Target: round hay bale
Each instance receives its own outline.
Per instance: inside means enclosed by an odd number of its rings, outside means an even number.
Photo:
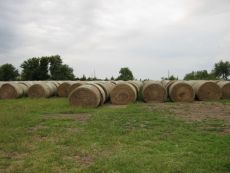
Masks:
[[[99,89],[94,85],[90,85],[86,84],[87,85],[82,85],[75,89],[71,92],[68,99],[69,99],[70,104],[74,106],[87,107],[98,107],[101,103],[101,94]]]
[[[144,82],[143,88],[142,91],[142,97],[145,103],[146,102],[162,102],[166,101],[167,97],[167,92],[165,88],[166,87],[163,87],[162,83],[158,81],[147,81],[149,82]]]
[[[69,90],[69,94],[75,89],[82,85],[86,83],[87,82],[82,81],[78,81],[78,82],[73,83],[70,88]]]
[[[221,89],[216,83],[209,81],[200,81],[196,82],[193,86],[194,90],[195,90],[196,96],[199,100],[203,101],[214,100],[219,100],[221,97],[222,96]]]
[[[100,95],[100,105],[103,105],[106,101],[106,94],[102,87],[99,85],[95,83],[90,83],[87,85],[92,85],[96,87],[99,91]]]
[[[3,99],[13,99],[22,97],[24,94],[26,89],[25,85],[21,84],[13,83],[5,83],[5,85],[4,83],[0,89],[0,98]]]
[[[172,84],[178,80],[162,80],[162,82],[161,82],[164,87],[166,88],[167,94],[169,94],[169,89]]]
[[[56,86],[54,84],[47,82],[48,83],[43,82],[42,83],[38,83],[31,86],[28,91],[28,96],[31,98],[47,98],[52,96],[55,95],[55,94],[57,90]]]
[[[71,86],[74,82],[72,81],[66,81],[68,82],[64,82],[59,85],[57,91],[59,97],[68,97],[70,88]]]
[[[95,84],[97,84],[103,89],[105,93],[106,101],[110,99],[110,94],[112,90],[115,86],[116,85],[110,82],[98,82]]]
[[[220,88],[221,88],[222,94],[222,98],[225,99],[230,99],[230,81],[220,81],[217,83]]]
[[[112,104],[119,105],[127,105],[127,104],[135,102],[137,98],[137,92],[134,86],[129,83],[125,82],[121,82],[119,83],[115,86],[111,92],[111,94],[110,95]]]
[[[192,86],[189,84],[183,81],[176,81],[172,83],[169,87],[169,96],[172,101],[177,102],[191,102],[193,101],[195,97],[195,93]]]

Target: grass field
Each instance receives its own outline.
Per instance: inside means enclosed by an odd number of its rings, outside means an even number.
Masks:
[[[95,109],[82,109],[70,107],[66,99],[62,99],[58,98],[33,100],[25,98],[16,100],[0,100],[0,173],[8,172],[39,173],[52,172],[56,173],[61,172],[112,172],[117,173],[121,172],[140,173],[159,173],[163,172],[174,173],[230,173],[230,148],[229,121],[224,119],[207,118],[198,120],[188,119],[184,118],[169,110],[153,104],[149,105],[139,103],[126,106],[114,106],[108,105]],[[217,103],[224,106],[223,111],[230,107],[230,101],[225,100]],[[170,106],[174,106],[178,103],[164,103]],[[202,103],[204,108],[207,103]],[[211,108],[213,103],[208,103]]]

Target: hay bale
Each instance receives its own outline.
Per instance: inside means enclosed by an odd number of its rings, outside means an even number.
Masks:
[[[30,87],[28,91],[28,96],[31,98],[47,98],[55,95],[57,91],[57,87],[52,83],[48,82],[42,82],[35,84]]]
[[[76,81],[78,82],[74,82],[71,86],[69,90],[69,94],[75,89],[82,85],[86,83],[85,81]]]
[[[3,99],[12,99],[19,98],[24,96],[24,92],[25,94],[27,87],[26,89],[25,85],[18,83],[12,82],[8,82],[10,83],[6,83],[1,86],[0,91],[0,98]]]
[[[169,96],[172,101],[177,102],[191,102],[193,101],[195,97],[195,93],[192,86],[184,81],[177,81],[173,82],[170,86],[169,84]]]
[[[201,100],[202,101],[215,100],[219,100],[221,97],[222,96],[221,89],[215,82],[209,81],[198,81],[193,84],[193,87],[195,91],[197,99]]]
[[[166,101],[167,97],[167,92],[165,87],[163,87],[162,83],[159,81],[146,81],[143,86],[142,93],[142,97],[145,103],[146,102],[162,102]]]
[[[110,95],[112,104],[119,105],[127,105],[127,104],[135,102],[137,98],[137,92],[134,86],[127,82],[121,82],[117,84],[113,89],[114,90],[112,90]]]
[[[68,97],[71,85],[75,83],[72,81],[68,81],[61,83],[58,87],[57,92],[59,97]]]
[[[84,85],[82,85],[75,89],[71,92],[68,99],[69,99],[70,104],[74,106],[87,107],[98,107],[102,102],[102,96],[100,92],[100,91],[96,85],[88,84]]]
[[[110,94],[113,89],[115,86],[115,84],[110,82],[96,82],[96,84],[97,84],[103,89],[105,93],[106,101],[110,99]]]
[[[222,94],[222,98],[225,99],[230,99],[230,81],[220,81],[217,83],[220,88],[221,88]]]
[[[164,88],[165,86],[167,93],[168,95],[169,93],[169,89],[172,84],[178,80],[162,80],[161,82]]]

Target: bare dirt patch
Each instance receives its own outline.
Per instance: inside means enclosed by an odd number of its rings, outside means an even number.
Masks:
[[[69,114],[65,113],[60,113],[62,114],[45,114],[44,117],[45,119],[49,119],[64,120],[72,120],[84,123],[85,122],[86,122],[90,119],[91,115],[92,114],[84,113],[71,114],[67,113]]]
[[[166,111],[170,113],[171,115],[184,119],[185,121],[192,122],[196,121],[201,122],[206,122],[203,127],[200,128],[207,130],[219,131],[223,133],[230,134],[230,105],[226,105],[221,103],[215,102],[200,102],[196,101],[198,102],[188,103],[153,103],[147,104],[147,107],[152,111]],[[219,123],[222,122],[224,123]]]
[[[92,156],[88,155],[78,155],[74,156],[74,159],[81,165],[87,166],[91,165],[94,161],[94,158]]]

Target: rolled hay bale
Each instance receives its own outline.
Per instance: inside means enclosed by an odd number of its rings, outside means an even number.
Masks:
[[[70,94],[68,99],[69,99],[70,104],[74,106],[85,107],[93,107],[95,108],[102,104],[103,100],[103,95],[102,91],[104,92],[102,88],[100,89],[102,90],[98,89],[101,87],[99,86],[95,84],[84,84],[86,85],[82,85],[77,88],[74,89]]]
[[[221,88],[222,96],[223,99],[230,99],[230,81],[220,81],[217,83],[220,88]]]
[[[6,83],[1,86],[0,91],[0,98],[3,99],[13,99],[23,97],[26,92],[27,88],[25,85],[19,83],[11,82],[10,83]]]
[[[172,101],[177,102],[191,102],[193,101],[195,97],[195,93],[193,87],[191,85],[184,81],[176,81],[172,83],[169,87],[169,96]]]
[[[74,83],[70,86],[69,93],[70,94],[73,90],[86,83],[85,81],[78,81]]]
[[[111,92],[110,96],[111,100],[111,103],[115,105],[127,105],[127,104],[135,102],[137,99],[137,92],[134,86],[127,82],[120,82],[115,86]]]
[[[169,89],[172,84],[178,80],[162,80],[161,82],[164,87],[165,87],[167,91],[167,95],[169,93]]]
[[[110,96],[111,92],[115,86],[115,84],[110,82],[96,82],[96,84],[97,84],[103,89],[105,93],[106,101],[110,99]]]
[[[72,81],[65,81],[67,82],[62,82],[58,87],[57,92],[59,97],[68,97],[70,88],[73,83],[74,85],[74,82]]]
[[[167,91],[165,87],[164,87],[160,81],[146,81],[145,83],[144,81],[142,92],[142,97],[145,103],[146,102],[162,102],[166,101],[167,97]]]
[[[221,89],[215,82],[209,81],[198,81],[193,84],[193,88],[194,88],[197,99],[203,101],[219,100],[221,97],[222,96]]]
[[[57,93],[57,88],[53,83],[47,82],[41,82],[36,84],[35,84],[30,87],[29,86],[28,95],[30,98],[47,98],[53,96]]]

